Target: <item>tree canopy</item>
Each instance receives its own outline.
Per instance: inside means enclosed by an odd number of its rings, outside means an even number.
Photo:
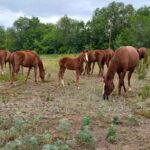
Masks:
[[[70,18],[66,15],[61,18],[56,24],[49,23],[47,24],[41,23],[38,17],[26,18],[28,17],[21,17],[14,22],[12,27],[6,29],[0,25],[0,48],[12,51],[27,49],[35,50],[39,53],[53,54],[54,53],[74,53],[79,52],[84,49],[107,49],[110,45],[110,48],[115,49],[123,45],[131,45],[136,47],[140,47],[144,46],[146,47],[150,47],[150,7],[144,7],[137,9],[136,11],[132,5],[126,5],[120,2],[112,2],[106,7],[101,8],[96,8],[91,19],[87,23]],[[109,42],[110,36],[111,34],[111,39]]]

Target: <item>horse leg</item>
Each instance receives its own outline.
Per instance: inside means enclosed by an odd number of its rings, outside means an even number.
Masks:
[[[76,83],[77,89],[81,89],[79,87],[79,77],[80,73],[79,75],[79,70],[76,70]]]
[[[64,80],[63,79],[64,73],[66,69],[65,67],[61,67],[61,65],[59,71],[58,75],[59,79],[59,83],[63,85],[64,88]]]
[[[92,66],[92,70],[91,74],[93,74],[94,66],[95,66],[95,62],[93,62]]]
[[[26,84],[31,70],[31,67],[29,67],[25,81]]]
[[[34,68],[35,80],[36,84],[37,82],[37,68],[39,67],[35,66]]]
[[[3,62],[1,60],[0,66],[1,64],[1,68],[2,74],[4,74],[3,69]]]
[[[102,72],[101,60],[99,60],[98,63],[99,69],[99,73],[98,75],[99,77]]]
[[[125,70],[121,73],[119,73],[119,96],[121,93],[121,87],[123,86],[125,94],[126,92],[126,88],[124,83],[124,79],[126,72],[126,70]]]
[[[130,71],[129,70],[128,77],[128,81],[129,91],[131,91],[132,90],[130,85],[130,81],[132,74],[134,70],[134,69]]]

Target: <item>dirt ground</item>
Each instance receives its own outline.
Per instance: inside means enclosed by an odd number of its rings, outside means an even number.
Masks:
[[[60,119],[66,118],[70,121],[71,125],[71,135],[74,136],[79,129],[81,125],[81,120],[83,116],[87,115],[91,116],[92,120],[92,125],[91,129],[94,135],[97,140],[96,149],[99,150],[150,150],[150,120],[146,117],[135,115],[132,109],[132,103],[138,99],[138,93],[140,89],[150,81],[150,71],[148,71],[146,78],[143,80],[138,80],[136,73],[134,73],[131,81],[132,87],[132,91],[126,95],[123,91],[120,97],[116,96],[117,86],[117,75],[115,81],[115,89],[109,101],[102,99],[102,93],[103,79],[97,75],[98,72],[97,67],[94,71],[94,74],[89,76],[81,76],[80,81],[80,91],[75,86],[75,73],[72,71],[65,71],[65,88],[61,87],[58,83],[57,75],[58,71],[57,58],[52,59],[48,57],[43,57],[44,64],[45,64],[47,73],[46,77],[47,81],[45,83],[41,83],[40,78],[38,83],[34,83],[33,72],[31,75],[26,85],[23,80],[17,81],[17,86],[13,87],[9,84],[9,81],[1,81],[0,86],[0,117],[15,118],[20,117],[28,119],[32,119],[36,116],[40,116],[42,120],[40,125],[38,128],[37,133],[43,132],[46,124],[51,120],[51,127],[49,128],[54,134],[56,131],[56,127]],[[118,116],[122,118],[123,122],[122,124],[117,126],[117,140],[112,144],[106,141],[106,131],[108,127],[109,127],[114,116]],[[126,119],[130,116],[134,116],[138,118],[139,124],[138,126],[134,126],[128,123]],[[73,149],[77,150],[84,149],[79,146],[75,146]],[[104,117],[102,118],[99,113],[103,112]],[[27,70],[24,69],[23,79],[25,75]],[[105,67],[105,72],[107,69]]]

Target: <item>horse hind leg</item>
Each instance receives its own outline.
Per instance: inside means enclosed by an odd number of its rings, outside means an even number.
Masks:
[[[133,71],[134,73],[134,68],[133,70],[129,71],[128,76],[128,81],[129,91],[132,91],[130,83],[130,81]]]
[[[78,70],[76,72],[76,83],[77,89],[81,89],[79,87],[79,76],[80,74]]]

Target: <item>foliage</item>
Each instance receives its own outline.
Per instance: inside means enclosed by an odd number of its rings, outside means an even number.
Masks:
[[[6,49],[12,51],[24,49],[30,49],[38,52],[39,53],[51,54],[56,53],[75,53],[79,52],[84,49],[106,49],[110,46],[112,48],[117,48],[123,45],[132,45],[136,47],[143,47],[141,46],[150,47],[150,37],[150,27],[149,29],[150,21],[150,7],[143,7],[136,10],[134,8],[132,5],[126,5],[120,2],[112,2],[106,7],[101,8],[96,8],[93,13],[92,19],[86,23],[70,18],[66,15],[61,18],[56,24],[44,24],[40,22],[39,18],[35,17],[29,18],[25,17],[21,17],[15,21],[12,27],[6,29],[0,25],[0,49]],[[109,46],[109,40],[111,34],[111,42]]]
[[[90,149],[94,150],[96,147],[96,140],[93,135],[88,126],[84,126],[82,129],[77,132],[76,137],[77,144],[78,144],[89,149]]]
[[[146,85],[147,86],[144,86],[141,90],[138,95],[142,97],[142,99],[149,98],[150,96],[150,86]]]
[[[114,124],[110,124],[112,125],[107,129],[106,140],[111,143],[115,142],[117,137],[117,129],[115,125]]]
[[[146,74],[146,64],[142,63],[144,62],[142,60],[139,64],[137,71],[138,75],[138,79],[141,80],[143,80],[145,78]]]
[[[83,117],[81,122],[83,127],[86,126],[91,126],[92,121],[90,116],[85,116]]]
[[[112,123],[116,125],[121,124],[122,124],[122,121],[120,117],[117,116],[116,115],[113,119]]]

